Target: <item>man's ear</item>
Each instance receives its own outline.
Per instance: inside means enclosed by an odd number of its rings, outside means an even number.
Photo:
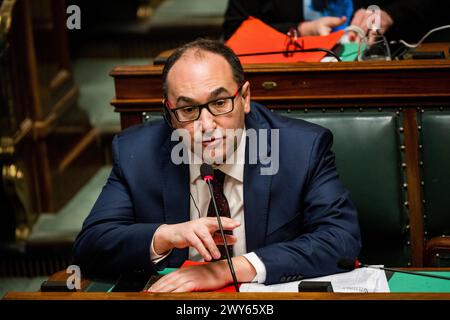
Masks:
[[[164,98],[162,101],[163,105],[163,117],[165,120],[168,126],[172,129],[174,129],[172,123],[171,115],[165,102],[166,102]]]
[[[250,84],[247,80],[242,87],[242,97],[244,101],[244,111],[246,114],[250,112],[250,96],[251,98],[250,91]]]

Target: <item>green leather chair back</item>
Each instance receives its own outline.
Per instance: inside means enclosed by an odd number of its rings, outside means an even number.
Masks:
[[[300,118],[318,124],[331,130],[334,136],[333,150],[336,157],[336,164],[341,179],[352,195],[353,200],[358,210],[363,245],[360,257],[361,262],[372,264],[383,264],[389,266],[407,266],[411,258],[409,243],[408,215],[404,205],[405,197],[401,154],[400,150],[401,138],[399,127],[399,119],[394,110],[386,110],[381,112],[376,110],[363,112],[353,111],[340,112],[340,110],[323,112],[319,111],[278,111],[283,115],[295,118]]]
[[[336,165],[342,181],[352,194],[352,198],[358,210],[362,236],[362,250],[359,257],[362,262],[370,264],[383,264],[387,266],[408,266],[411,260],[411,254],[409,244],[408,213],[404,205],[406,196],[403,187],[404,181],[400,148],[402,136],[400,130],[401,116],[396,115],[395,110],[383,109],[382,113],[376,110],[361,111],[350,111],[328,110],[324,112],[317,110],[305,112],[301,110],[290,111],[286,110],[275,111],[285,116],[303,119],[318,124],[331,130],[334,136],[333,150],[336,156]],[[149,121],[160,118],[160,113],[150,113],[142,120]]]
[[[433,110],[427,109],[421,115],[419,122],[421,126],[422,162],[423,160],[422,171],[424,210],[424,228],[427,239],[444,235],[450,236],[450,112],[448,109],[444,110]],[[441,255],[436,263],[440,266],[445,266],[450,267],[450,256]]]

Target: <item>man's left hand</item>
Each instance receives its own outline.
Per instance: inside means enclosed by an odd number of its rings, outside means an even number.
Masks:
[[[180,292],[203,291],[210,291],[221,288],[232,282],[232,278],[225,259],[221,261],[195,266],[181,268],[163,277],[148,289],[149,292]]]
[[[203,291],[211,291],[225,287],[233,282],[231,274],[226,260],[189,267],[181,268],[163,277],[154,284],[147,290],[150,292],[180,292]],[[232,262],[235,270],[236,276],[238,282],[250,282],[256,277],[256,271],[252,264],[243,256],[232,257]]]

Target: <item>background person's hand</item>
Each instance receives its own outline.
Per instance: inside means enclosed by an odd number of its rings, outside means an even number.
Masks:
[[[369,25],[375,23],[376,16],[372,11],[361,8],[361,9],[357,10],[354,15],[350,25],[354,25],[357,26],[363,30],[364,34],[368,34],[367,33],[369,29]],[[391,26],[392,26],[394,22],[390,15],[384,11],[380,9],[380,28],[379,33],[383,34],[388,31]],[[356,41],[360,41],[359,37],[355,34],[349,40]]]
[[[179,248],[194,247],[204,259],[206,261],[210,261],[212,258],[219,259],[221,255],[219,250],[216,244],[223,244],[220,232],[216,233],[219,229],[217,218],[213,217],[206,217],[177,224],[163,224],[155,231],[153,247],[157,254],[162,254],[174,248]],[[226,217],[220,217],[224,230],[232,230],[240,226],[241,223]],[[237,239],[234,235],[226,235],[227,245],[232,245],[236,243]]]
[[[322,17],[314,20],[301,22],[298,26],[298,30],[301,36],[322,36],[330,34],[333,28],[337,27],[345,23],[347,17],[343,16],[341,17]]]

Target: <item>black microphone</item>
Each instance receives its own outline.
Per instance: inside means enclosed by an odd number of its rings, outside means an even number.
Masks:
[[[447,280],[450,280],[450,277],[441,276],[421,273],[417,272],[408,271],[397,269],[380,267],[376,266],[372,266],[360,263],[357,259],[353,259],[343,258],[338,261],[337,266],[342,269],[346,270],[351,271],[355,269],[364,267],[365,268],[369,268],[389,271],[414,275],[435,278]]]
[[[226,255],[228,264],[233,280],[234,285],[236,292],[240,292],[239,290],[238,283],[236,277],[235,272],[230,256],[227,242],[225,236],[224,231],[218,211],[214,196],[212,187],[211,182],[214,178],[214,171],[211,165],[203,163],[200,168],[201,177],[208,185],[211,197],[215,211],[221,235],[225,248]]]

